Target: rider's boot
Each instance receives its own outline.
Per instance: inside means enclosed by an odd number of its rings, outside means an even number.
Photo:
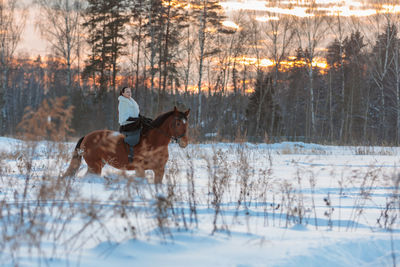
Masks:
[[[134,149],[132,145],[129,145],[128,161],[130,163],[134,162],[133,161],[134,155]]]

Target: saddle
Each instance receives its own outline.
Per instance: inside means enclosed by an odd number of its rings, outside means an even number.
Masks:
[[[128,161],[133,163],[134,151],[134,146],[138,144],[140,140],[141,135],[141,131],[143,127],[144,124],[148,124],[152,122],[152,119],[139,115],[139,118],[133,118],[131,117],[127,120],[132,122],[131,123],[124,125],[120,126],[120,130],[119,128],[120,133],[121,133],[125,135],[124,142],[129,145]]]
[[[140,118],[134,118],[130,117],[126,120],[129,121],[130,121],[130,123],[125,125],[121,125],[119,130],[121,133],[124,132],[133,132],[138,130],[141,129],[142,125],[141,120]]]

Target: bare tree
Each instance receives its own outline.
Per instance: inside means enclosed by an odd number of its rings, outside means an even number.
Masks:
[[[290,48],[293,42],[295,32],[293,27],[294,25],[294,20],[292,16],[283,15],[278,13],[269,13],[266,23],[265,34],[267,37],[268,43],[266,46],[268,50],[268,57],[272,59],[273,61],[272,87],[275,93],[272,96],[272,101],[276,103],[278,102],[278,98],[276,94],[279,93],[277,89],[281,66],[282,62],[286,59],[290,51]],[[272,105],[272,111],[270,123],[269,127],[269,134],[274,134],[273,131],[275,123],[275,118],[276,114],[275,105]],[[280,6],[282,1],[278,0],[279,1],[272,1],[274,6]]]
[[[377,116],[379,120],[379,126],[376,126],[379,142],[387,141],[389,133],[389,114],[391,109],[393,109],[387,101],[388,97],[388,93],[391,89],[387,85],[393,80],[391,69],[395,67],[395,60],[396,54],[393,48],[396,42],[397,36],[396,17],[399,15],[393,12],[398,1],[391,0],[386,0],[384,1],[378,1],[374,2],[373,8],[375,8],[376,14],[365,18],[353,18],[353,26],[362,32],[365,37],[364,39],[372,50],[369,60],[368,68],[367,69],[374,85],[374,91],[377,91],[377,96],[370,101],[376,100],[377,104],[374,108],[378,112]],[[398,92],[392,92],[396,95]]]
[[[326,32],[325,13],[318,10],[316,0],[307,0],[302,3],[308,8],[308,13],[303,17],[296,17],[296,32],[298,44],[298,47],[301,48],[306,65],[309,83],[309,112],[310,116],[307,131],[307,136],[315,137],[316,131],[316,116],[315,103],[314,80],[314,62],[318,55],[317,49],[324,37]]]
[[[132,65],[136,66],[135,77],[135,81],[131,82],[135,84],[135,96],[134,94],[135,100],[138,96],[139,81],[140,71],[140,66],[141,56],[145,35],[145,29],[144,29],[146,21],[146,8],[148,8],[144,0],[140,0],[136,1],[132,0],[132,3],[130,3],[131,10],[133,19],[129,25],[130,27],[128,32],[131,36],[132,48],[131,46],[132,51],[130,60]],[[135,48],[135,44],[136,46],[136,51]],[[133,57],[136,56],[136,58]]]
[[[232,72],[233,102],[233,116],[232,121],[236,123],[234,130],[233,128],[232,136],[242,135],[240,129],[242,125],[240,123],[242,114],[246,113],[245,112],[245,108],[247,104],[241,97],[245,95],[246,73],[246,64],[241,63],[239,60],[242,55],[248,54],[249,50],[247,45],[249,42],[249,34],[248,29],[243,28],[242,24],[243,25],[247,24],[246,17],[243,11],[241,11],[234,17],[233,21],[240,27],[236,31],[231,37],[232,57],[231,63],[232,67]]]
[[[72,70],[71,66],[75,57],[74,53],[76,52],[79,45],[79,26],[81,22],[81,18],[82,4],[81,0],[36,0],[40,8],[36,22],[40,30],[41,35],[49,42],[56,55],[60,57],[64,60],[67,67],[67,86],[68,94],[71,93],[72,87]]]
[[[344,52],[343,45],[345,33],[345,29],[342,16],[341,16],[340,12],[336,12],[335,16],[333,18],[329,18],[328,24],[337,41],[339,45],[339,50],[338,52],[340,68],[340,88],[341,106],[340,110],[341,116],[340,120],[339,139],[342,140],[343,135],[343,131],[346,119],[349,117],[347,108],[347,116],[345,116],[345,86],[344,63]],[[329,117],[330,125],[330,129],[331,141],[333,138],[333,115],[332,92],[330,89],[329,96],[330,102],[329,109],[330,113]]]
[[[400,41],[398,36],[394,36],[392,47],[393,64],[390,69],[391,75],[393,78],[394,89],[393,87],[394,94],[396,98],[395,101],[396,103],[394,108],[396,117],[395,128],[396,129],[395,142],[397,145],[400,144]],[[396,8],[398,5],[398,1],[392,0],[388,0],[386,3],[386,9],[387,11],[385,15],[390,18],[391,23],[397,28],[397,32],[400,28],[400,13],[396,12]]]
[[[355,42],[357,45],[357,49],[361,49],[366,46],[370,49],[373,45],[373,41],[377,32],[379,32],[379,28],[381,23],[374,23],[374,19],[369,17],[365,18],[365,21],[358,17],[351,17],[351,25],[353,33],[357,33],[358,37],[354,38]],[[367,142],[368,136],[368,126],[370,119],[369,113],[372,100],[371,92],[371,88],[366,88],[363,98],[363,111],[361,111],[363,119],[364,119],[362,129],[362,138],[364,142]],[[368,71],[369,77],[373,77],[372,68],[369,66],[372,64],[372,60],[370,56],[366,58],[370,61],[366,63],[367,67],[366,70]],[[351,34],[355,37],[357,35]],[[362,36],[362,38],[359,37]]]
[[[189,84],[191,82],[190,78],[192,69],[195,43],[195,38],[193,35],[193,28],[190,24],[185,30],[186,34],[185,39],[185,41],[183,45],[185,53],[184,58],[187,60],[184,64],[183,76],[184,82],[184,86],[185,98],[188,94]],[[183,57],[182,60],[183,62]]]
[[[394,56],[391,50],[395,40],[397,34],[397,30],[392,26],[390,18],[386,16],[388,25],[387,23],[384,34],[379,35],[376,45],[374,47],[375,52],[371,54],[374,56],[372,67],[373,77],[375,83],[379,90],[380,94],[380,104],[379,108],[380,114],[379,128],[381,129],[381,135],[380,133],[381,140],[385,140],[387,136],[387,121],[385,89],[385,83],[387,82],[390,69],[391,65],[393,64]]]
[[[198,28],[198,36],[199,52],[198,59],[199,57],[198,86],[198,104],[197,125],[200,125],[202,109],[201,110],[202,102],[202,94],[201,90],[202,86],[203,73],[204,61],[206,57],[214,53],[214,51],[208,50],[208,46],[207,42],[210,37],[220,28],[222,20],[225,18],[219,14],[222,12],[222,8],[217,0],[195,0],[193,3],[193,16],[199,21]]]
[[[17,46],[21,39],[21,35],[25,27],[27,12],[26,8],[18,7],[17,4],[18,0],[0,0],[0,76],[0,112],[1,110],[0,119],[0,134],[4,133],[7,126],[6,123],[7,111],[6,107],[7,99],[7,88],[9,71],[13,56]]]

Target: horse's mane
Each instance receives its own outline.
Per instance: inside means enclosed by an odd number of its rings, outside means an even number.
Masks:
[[[171,116],[174,112],[175,111],[170,111],[160,115],[149,123],[144,123],[143,126],[142,133],[143,135],[147,133],[150,130],[154,128],[158,128],[163,124],[165,120]],[[179,111],[179,117],[187,119],[184,113]]]

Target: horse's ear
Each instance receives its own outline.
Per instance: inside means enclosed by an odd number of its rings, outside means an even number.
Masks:
[[[177,112],[177,108],[178,107],[174,106],[174,110],[172,111]]]
[[[188,117],[190,111],[190,107],[185,113],[184,111],[185,117]]]

